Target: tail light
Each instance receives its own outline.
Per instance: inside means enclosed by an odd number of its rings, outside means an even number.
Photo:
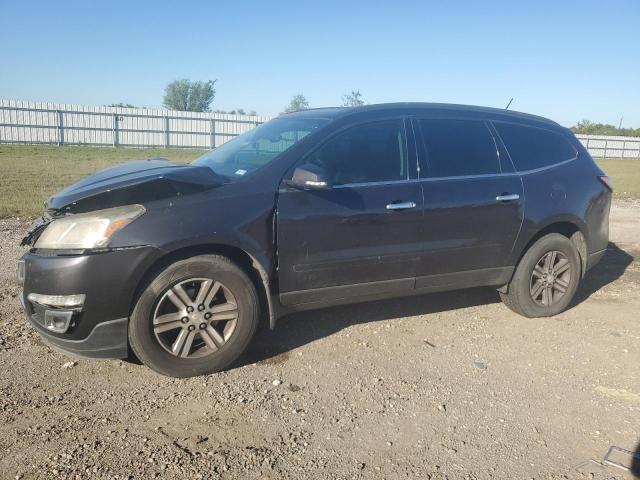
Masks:
[[[610,177],[606,175],[599,175],[598,178],[601,182],[603,184],[611,191],[613,190],[612,185],[612,183]]]

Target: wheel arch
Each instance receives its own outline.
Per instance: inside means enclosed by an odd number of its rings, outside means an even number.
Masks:
[[[261,310],[268,313],[269,328],[274,329],[277,318],[271,294],[271,281],[266,267],[255,256],[236,246],[220,243],[203,243],[187,246],[183,246],[167,252],[155,260],[144,272],[136,288],[129,307],[130,315],[145,288],[159,273],[172,263],[199,255],[214,254],[224,256],[234,262],[247,274],[254,284],[258,294]]]
[[[533,232],[523,246],[517,253],[514,264],[517,266],[524,255],[531,247],[534,243],[544,236],[551,233],[557,233],[566,237],[574,243],[579,254],[581,266],[581,279],[585,275],[587,268],[588,253],[587,252],[587,242],[584,231],[576,221],[564,219],[551,222]],[[508,290],[508,283],[497,289],[505,294]]]

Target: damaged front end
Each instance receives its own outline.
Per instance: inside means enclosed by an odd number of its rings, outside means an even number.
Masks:
[[[54,218],[46,212],[45,214],[33,221],[30,225],[25,235],[22,239],[20,243],[21,246],[30,246],[34,245],[38,238],[47,226]]]
[[[166,200],[170,202],[175,198],[193,194],[221,186],[225,183],[225,177],[219,176],[208,167],[195,165],[180,165],[158,158],[141,161],[135,161],[112,167],[85,178],[52,196],[45,204],[46,213],[32,223],[20,245],[34,246],[39,237],[51,222],[71,214],[79,214],[136,204],[140,205],[156,201]]]
[[[226,179],[216,174],[208,167],[193,165],[178,165],[159,158],[118,165],[85,178],[52,196],[45,204],[46,212],[31,224],[20,244],[31,247],[19,260],[17,278],[22,290],[20,297],[27,319],[47,343],[72,354],[97,358],[122,358],[127,355],[127,328],[132,296],[144,273],[160,255],[160,251],[147,241],[151,234],[145,236],[127,235],[128,226],[144,217],[148,209],[166,209],[185,197],[222,186]]]

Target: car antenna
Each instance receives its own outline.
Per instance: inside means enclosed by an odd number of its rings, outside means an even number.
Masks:
[[[505,110],[508,110],[510,106],[513,101],[513,97],[512,97],[505,108]]]

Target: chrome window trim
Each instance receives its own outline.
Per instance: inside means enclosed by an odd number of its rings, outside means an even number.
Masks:
[[[526,170],[519,171],[518,173],[522,175],[533,173],[535,173],[546,170],[554,168],[574,161],[578,159],[578,155],[577,155],[572,158],[551,165],[543,166],[545,167],[540,167],[536,169]]]
[[[407,183],[405,184],[417,183],[423,179],[404,179],[402,180],[371,182],[355,183],[334,185],[326,191],[345,188],[363,187],[392,185]],[[285,187],[280,187],[278,192],[286,192],[292,190]],[[298,190],[301,191],[307,191],[305,190]]]
[[[414,183],[426,181],[433,182],[431,181],[447,180],[468,179],[483,178],[498,177],[519,176],[519,172],[506,172],[504,173],[459,176],[437,177],[427,177],[412,179],[395,181],[377,182],[357,183],[338,185],[331,187],[334,189],[345,187],[372,186],[376,186],[401,183]]]
[[[419,179],[426,181],[448,180],[463,179],[486,178],[497,177],[520,176],[527,174],[536,173],[543,171],[548,170],[568,163],[577,160],[578,156],[552,165],[550,165],[536,169],[524,171],[506,172],[498,174],[469,175],[465,176],[434,177],[430,177]]]
[[[503,173],[488,174],[472,175],[457,176],[437,177],[426,177],[419,180],[431,182],[443,180],[445,181],[458,180],[464,180],[481,179],[499,177],[519,176],[518,172],[507,172]]]
[[[335,189],[361,187],[378,186],[401,184],[403,183],[407,184],[423,182],[481,179],[499,177],[521,176],[526,174],[537,173],[541,171],[549,170],[576,160],[577,156],[559,163],[532,170],[517,172],[508,172],[493,174],[472,175],[460,176],[436,177],[427,177],[412,179],[391,181],[371,182],[344,184],[332,186],[331,189]],[[279,190],[280,192],[289,191],[282,186]]]
[[[353,183],[336,185],[332,187],[333,189],[346,188],[360,187],[365,186],[378,186],[399,184],[406,183],[408,184],[417,182],[420,179],[405,179],[401,180],[385,181],[373,182]]]

